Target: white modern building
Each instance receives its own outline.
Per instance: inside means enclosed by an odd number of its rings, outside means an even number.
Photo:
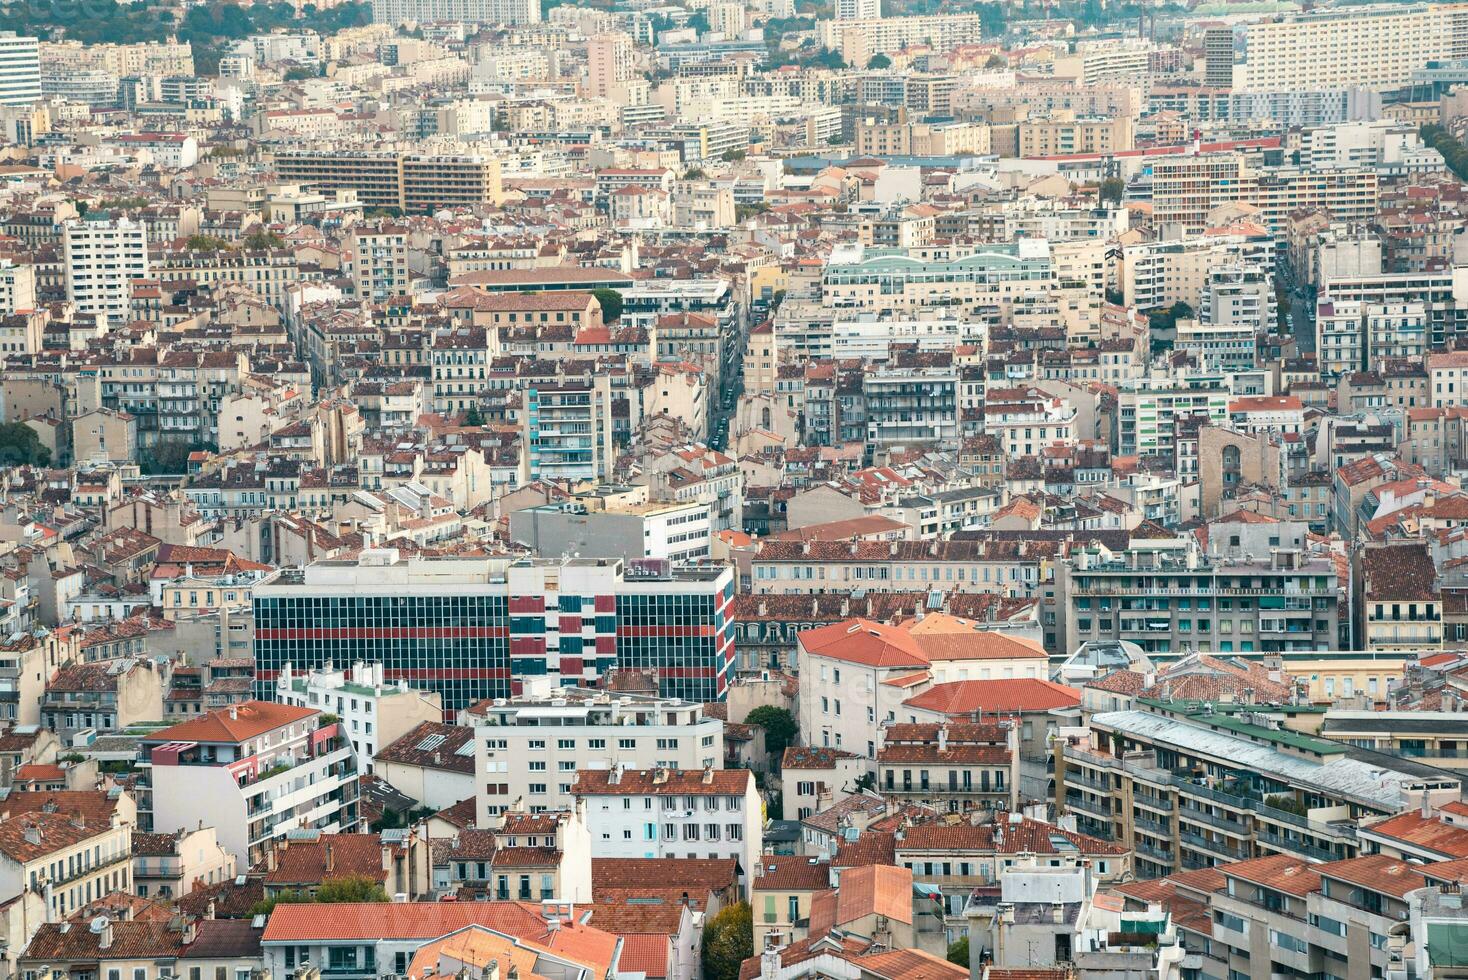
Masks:
[[[13,31],[0,32],[0,105],[28,105],[40,100],[41,96],[39,42],[36,37],[19,36]]]
[[[392,684],[385,683],[383,665],[357,662],[345,669],[335,667],[329,661],[321,667],[305,673],[295,673],[288,662],[276,677],[276,699],[284,704],[335,714],[344,726],[344,733],[356,753],[361,771],[371,774],[378,749],[392,743],[422,723],[443,721],[442,697],[437,693],[411,689],[403,678]]]
[[[532,694],[494,701],[464,713],[475,728],[474,746],[478,819],[482,825],[519,799],[531,813],[570,807],[578,772],[611,770],[615,768],[697,770],[722,764],[724,756],[723,722],[704,715],[700,704],[676,699],[569,688],[549,694]]]
[[[762,846],[763,808],[752,771],[741,769],[672,769],[630,770],[619,766],[609,770],[593,770],[580,773],[574,785],[576,798],[585,801],[587,820],[592,829],[592,857],[737,859],[746,888]]]
[[[96,217],[70,220],[65,223],[63,237],[65,278],[67,298],[76,304],[78,312],[96,315],[120,324],[127,319],[131,298],[131,281],[147,277],[149,267],[146,225],[123,217],[114,218],[104,213]]]
[[[521,25],[539,22],[541,18],[540,0],[372,0],[373,22],[393,24],[407,21]]]
[[[138,743],[149,783],[139,802],[139,823],[159,834],[213,825],[220,844],[234,855],[239,866],[253,866],[265,857],[271,841],[297,829],[315,829],[327,833],[354,832],[359,824],[357,772],[353,749],[343,734],[340,722],[323,723],[323,711],[255,700],[216,711],[157,732]]]

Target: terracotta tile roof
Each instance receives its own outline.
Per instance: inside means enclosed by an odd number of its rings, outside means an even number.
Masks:
[[[1367,600],[1431,601],[1439,598],[1436,568],[1424,542],[1414,542],[1367,549],[1362,553],[1363,583]]]
[[[1074,688],[1040,679],[1000,679],[996,680],[971,680],[941,683],[903,702],[904,706],[951,714],[969,714],[981,711],[987,714],[1008,714],[1026,712],[1039,712],[1079,706],[1080,692]]]
[[[829,864],[801,855],[761,855],[753,879],[753,889],[757,891],[809,891],[824,890],[831,887]]]
[[[676,889],[679,885],[693,898],[700,891],[722,892],[737,887],[737,861],[733,859],[613,858],[592,858],[593,900],[604,901],[603,890],[632,890],[645,888],[657,890]]]
[[[238,743],[319,714],[316,709],[259,701],[248,701],[232,707],[209,712],[202,716],[154,733],[148,738],[147,742],[189,741],[223,743]]]
[[[479,799],[471,797],[466,800],[460,800],[450,807],[444,807],[433,815],[444,822],[454,824],[455,827],[473,827],[479,818]]]
[[[1345,860],[1316,865],[1315,870],[1322,876],[1349,882],[1370,890],[1392,895],[1401,898],[1409,891],[1425,886],[1424,872],[1417,867],[1383,854],[1375,854]]]
[[[837,852],[832,862],[837,868],[849,868],[876,865],[891,865],[896,863],[896,841],[895,832],[888,830],[867,830],[859,834],[855,840],[839,838]]]
[[[62,849],[71,848],[104,833],[112,831],[109,824],[75,822],[73,814],[41,812],[31,812],[0,822],[0,852],[19,863],[30,862]]]
[[[1373,834],[1395,839],[1419,848],[1440,854],[1449,859],[1468,858],[1468,828],[1454,826],[1443,822],[1435,816],[1424,818],[1419,811],[1414,810],[1393,816],[1377,822],[1364,824],[1362,828]]]
[[[1273,890],[1284,892],[1302,897],[1320,888],[1320,877],[1313,865],[1301,859],[1288,855],[1281,854],[1226,864],[1219,869],[1227,877],[1238,877]]]
[[[460,749],[473,741],[474,728],[435,722],[423,722],[403,736],[378,751],[375,761],[401,764],[449,772],[473,774],[475,762],[473,754],[461,754]],[[429,739],[434,745],[433,749],[425,749],[421,747]]]
[[[798,637],[800,645],[807,651],[815,655],[848,661],[874,667],[927,667],[929,660],[909,631],[895,627],[885,626],[868,620],[856,619],[801,632]]]
[[[618,965],[619,972],[631,972],[642,973],[652,980],[668,976],[668,964],[672,954],[672,940],[666,935],[644,934],[622,934],[622,950]]]
[[[897,922],[910,924],[912,920],[912,873],[909,869],[886,865],[868,865],[843,871],[838,889],[822,893],[813,899],[810,917],[810,936],[824,935],[834,929],[873,914],[885,915]]]
[[[883,980],[965,980],[969,975],[968,968],[959,966],[919,949],[899,949],[861,956],[855,962],[864,975],[870,974]]]
[[[252,908],[264,899],[264,886],[263,875],[246,875],[242,883],[237,884],[238,878],[214,884],[197,887],[177,900],[180,910],[197,917],[202,918],[206,916],[210,902],[213,901],[215,916],[222,918],[246,918],[250,916]]]
[[[332,878],[362,875],[381,881],[386,881],[387,873],[383,866],[382,843],[376,834],[329,834],[316,841],[285,841],[276,847],[276,869],[265,874],[265,882],[272,887],[299,886],[314,886]]]
[[[277,907],[270,917],[264,934],[264,942],[344,941],[436,939],[469,925],[478,925],[534,943],[580,961],[601,962],[611,965],[616,938],[598,929],[567,922],[551,933],[536,904],[513,902],[481,902],[447,903],[412,902],[406,903],[291,904]]]
[[[871,941],[857,936],[824,934],[820,936],[813,935],[780,949],[781,967],[791,967],[824,954],[838,955],[844,958],[854,957],[871,948]],[[758,954],[742,961],[739,973],[739,980],[752,980],[761,973],[761,959]]]
[[[264,930],[255,926],[252,919],[208,919],[197,921],[195,941],[182,949],[179,955],[185,959],[219,959],[258,958],[261,954],[261,940]]]
[[[112,940],[108,949],[100,948],[101,934],[70,923],[42,923],[25,951],[25,958],[33,960],[88,960],[155,959],[176,956],[182,948],[182,931],[170,928],[168,922],[146,921],[115,921],[111,924]]]
[[[79,814],[89,825],[102,826],[109,824],[117,810],[118,800],[105,791],[97,790],[32,790],[28,791],[12,791],[0,804],[0,819],[30,812],[52,812],[66,815]]]

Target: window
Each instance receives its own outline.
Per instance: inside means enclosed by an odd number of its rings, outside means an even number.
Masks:
[[[533,795],[544,795],[547,791],[545,783],[530,783],[528,789],[529,793]]]

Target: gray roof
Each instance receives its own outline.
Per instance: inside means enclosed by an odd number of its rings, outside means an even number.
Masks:
[[[1092,719],[1093,723],[1191,754],[1215,758],[1241,770],[1252,770],[1284,782],[1316,788],[1328,794],[1360,802],[1387,812],[1395,811],[1405,805],[1401,783],[1417,779],[1405,766],[1387,765],[1350,757],[1339,757],[1323,763],[1291,755],[1262,744],[1181,722],[1177,719],[1141,711],[1098,712]]]

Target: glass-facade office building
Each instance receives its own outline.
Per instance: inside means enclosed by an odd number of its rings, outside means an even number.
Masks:
[[[549,675],[553,683],[570,686],[592,683],[614,668],[655,670],[662,695],[698,702],[723,700],[733,662],[732,570],[596,559],[557,561],[486,559],[389,559],[369,553],[360,561],[328,562],[278,573],[254,587],[256,673],[260,696],[267,698],[284,663],[302,671],[329,663],[382,662],[386,679],[440,694],[447,713],[481,700],[521,693],[527,678]]]

